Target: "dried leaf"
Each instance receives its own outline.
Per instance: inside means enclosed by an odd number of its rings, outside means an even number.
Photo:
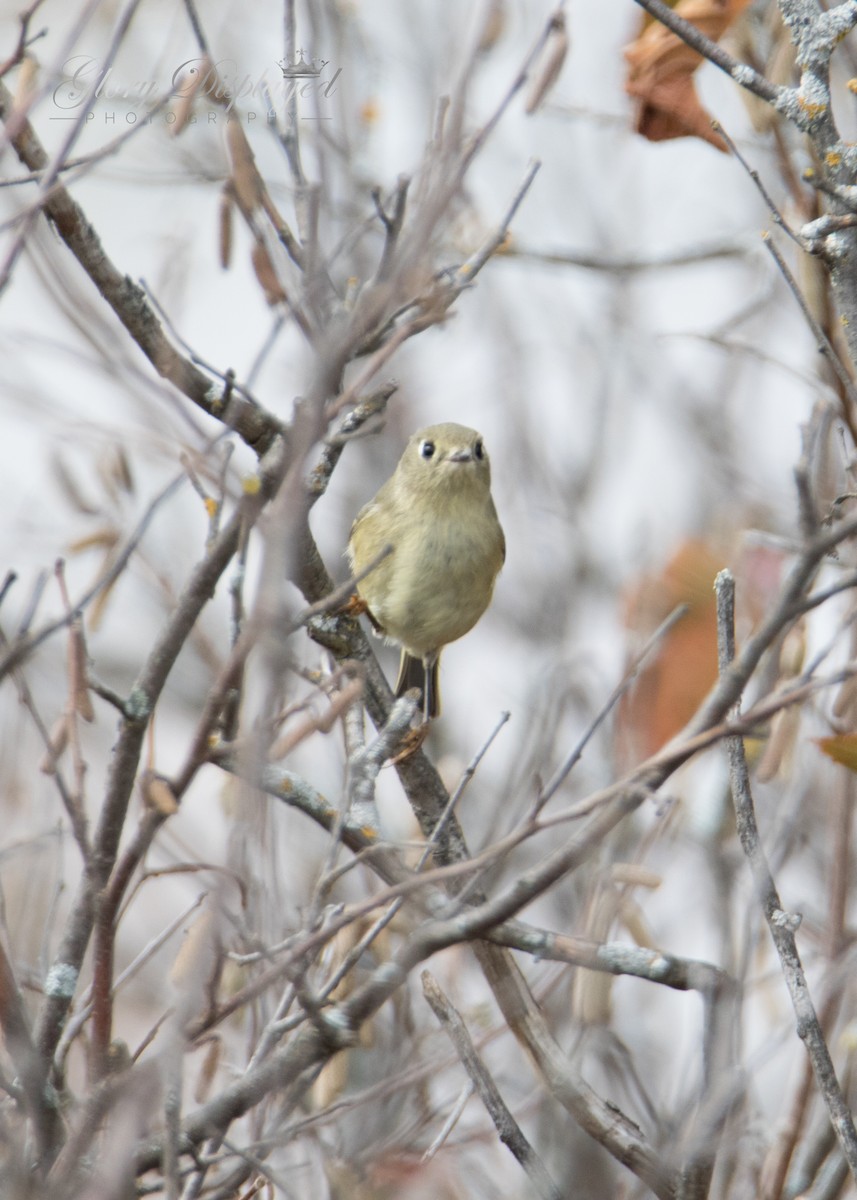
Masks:
[[[660,887],[662,883],[662,876],[658,873],[639,864],[616,862],[610,867],[610,878],[618,884],[633,886],[639,886],[654,890]]]
[[[639,905],[628,896],[625,896],[622,901],[620,911],[620,920],[636,945],[646,948],[654,948],[656,943],[652,932]]]
[[[61,457],[55,456],[53,460],[53,467],[57,483],[73,507],[79,512],[85,515],[96,515],[101,509],[85,497],[76,480]]]
[[[318,1111],[324,1110],[341,1095],[347,1085],[352,1053],[348,1050],[342,1050],[334,1055],[326,1064],[313,1084],[310,1092],[311,1102],[314,1109]]]
[[[17,77],[13,103],[13,110],[24,111],[34,92],[39,69],[37,60],[31,54],[25,54],[21,61]]]
[[[256,210],[264,187],[256,166],[253,153],[238,119],[228,120],[226,134],[227,146],[232,166],[232,181],[237,202],[245,214],[251,214]]]
[[[272,306],[286,301],[286,294],[278,278],[268,251],[263,242],[257,241],[253,246],[251,257],[256,276],[263,290],[267,303]]]
[[[220,193],[219,216],[219,251],[220,265],[224,270],[228,269],[231,263],[233,220],[233,196],[231,183],[227,181]]]
[[[145,771],[142,776],[140,783],[143,800],[147,807],[166,817],[173,815],[177,812],[179,807],[174,793],[167,780],[151,771]]]
[[[624,699],[620,709],[619,729],[621,741],[630,744],[631,756],[653,754],[689,720],[716,679],[718,672],[716,619],[716,602],[713,587],[715,576],[724,564],[724,559],[704,542],[691,540],[682,544],[661,575],[644,579],[631,597],[626,620],[630,628],[647,635],[681,604],[687,609],[663,637],[657,649],[641,670],[634,686]]]
[[[857,772],[857,733],[850,733],[821,738],[813,739],[822,751],[825,754],[835,762],[846,767],[853,772]]]
[[[477,48],[478,53],[486,53],[494,47],[501,37],[505,27],[506,19],[505,5],[504,0],[489,0],[485,10],[485,14]]]
[[[857,676],[852,676],[841,685],[837,692],[833,707],[833,715],[838,720],[844,720],[856,715],[857,703]]]
[[[174,109],[175,121],[170,130],[172,136],[178,136],[187,125],[192,114],[195,100],[203,83],[216,78],[214,67],[208,57],[204,55],[198,67],[191,68],[189,75],[183,82],[178,101]]]
[[[92,722],[95,716],[87,681],[88,669],[88,656],[82,626],[80,620],[74,620],[69,627],[69,670],[73,710],[87,722]]]
[[[575,972],[572,994],[572,1013],[574,1020],[585,1026],[607,1026],[612,1018],[612,998],[613,976],[607,973],[581,968]]]
[[[119,492],[123,492],[129,495],[134,495],[134,484],[129,462],[123,446],[113,442],[97,460],[97,469],[102,482],[106,490],[114,502],[118,501]]]
[[[172,984],[179,990],[204,991],[217,964],[218,948],[215,922],[211,911],[205,911],[195,920],[187,931],[181,946],[170,970],[169,977]]]
[[[119,530],[112,526],[101,527],[89,534],[70,543],[68,549],[69,553],[77,554],[96,547],[110,550],[114,548],[118,542],[120,537]]]
[[[194,1091],[194,1099],[196,1104],[202,1104],[207,1100],[220,1062],[222,1049],[222,1040],[216,1034],[208,1043]]]
[[[768,782],[787,769],[790,763],[801,722],[801,714],[798,708],[793,706],[776,714],[771,725],[771,731],[755,772],[756,778],[761,782]]]
[[[611,1021],[613,976],[605,973],[582,968],[574,972],[571,996],[571,1012],[574,1020],[585,1025],[607,1025]],[[583,931],[585,936],[597,942],[603,941],[607,938],[619,911],[620,895],[613,886],[598,886],[590,899],[584,919]]]
[[[711,119],[700,103],[694,87],[693,76],[702,61],[701,56],[659,22],[645,22],[637,40],[624,50],[628,68],[626,92],[638,102],[634,129],[650,140],[657,141],[686,136],[696,136],[725,152],[728,148],[723,140],[711,129]],[[748,4],[750,0],[678,0],[674,12],[690,22],[713,41],[718,41],[731,23]]]

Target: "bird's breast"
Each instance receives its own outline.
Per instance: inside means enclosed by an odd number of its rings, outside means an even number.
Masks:
[[[369,604],[387,634],[417,655],[424,655],[460,638],[473,627],[489,604],[497,574],[502,564],[502,532],[492,510],[475,518],[471,515],[402,524],[391,555],[385,584],[378,588],[377,602]]]

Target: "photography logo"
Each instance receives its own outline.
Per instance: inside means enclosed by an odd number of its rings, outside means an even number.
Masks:
[[[302,48],[297,53],[295,62],[287,65],[285,60],[281,60],[278,64],[281,69],[284,78],[293,79],[316,78],[320,76],[327,65],[327,60],[319,60],[318,66],[314,61],[307,63],[304,58],[304,52]]]
[[[212,125],[238,119],[248,124],[260,118],[267,122],[300,120],[313,121],[332,120],[329,101],[336,91],[342,68],[333,68],[328,60],[307,58],[302,47],[291,62],[281,61],[256,75],[241,71],[234,60],[222,59],[213,64],[204,58],[187,59],[176,67],[169,79],[122,80],[115,68],[89,55],[76,55],[65,61],[61,78],[52,93],[54,110],[49,119],[79,121],[83,111],[86,123],[96,121],[109,125],[163,122],[167,126],[177,121],[172,104],[194,92],[196,114],[188,123]]]

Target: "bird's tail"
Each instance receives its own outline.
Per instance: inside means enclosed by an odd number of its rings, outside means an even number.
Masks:
[[[395,692],[397,698],[413,687],[418,689],[422,696],[422,710],[427,721],[440,715],[440,698],[438,676],[439,656],[436,656],[427,663],[403,650],[401,655],[399,671]]]

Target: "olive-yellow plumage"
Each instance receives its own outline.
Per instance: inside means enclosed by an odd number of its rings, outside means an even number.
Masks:
[[[358,515],[351,530],[348,552],[353,571],[358,576],[389,544],[393,551],[357,584],[376,629],[403,648],[396,694],[416,686],[423,692],[423,714],[430,719],[440,711],[437,672],[441,648],[465,635],[478,621],[490,602],[496,578],[505,558],[505,540],[490,493],[490,465],[481,436],[475,431],[452,422],[423,428],[412,436],[393,475]]]

